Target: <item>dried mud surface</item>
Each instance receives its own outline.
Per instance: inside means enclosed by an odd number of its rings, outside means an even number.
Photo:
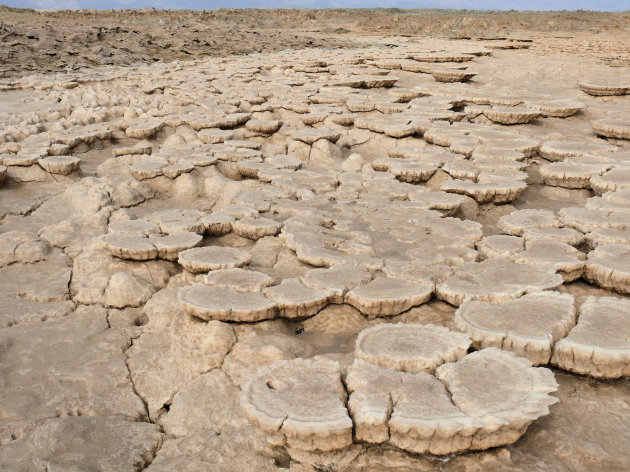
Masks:
[[[15,471],[375,471],[624,471],[630,469],[630,188],[630,140],[618,138],[630,130],[629,14],[397,11],[38,12],[0,7],[0,416],[0,470]],[[427,440],[394,429],[392,410],[399,408],[411,421],[432,405],[414,400],[414,388],[429,386],[445,411],[455,412],[481,432],[473,441],[459,427]],[[515,384],[526,385],[516,404],[486,415]],[[618,137],[605,136],[592,123],[611,121]],[[378,425],[373,419],[382,404],[387,405]],[[431,341],[418,348],[414,333]]]

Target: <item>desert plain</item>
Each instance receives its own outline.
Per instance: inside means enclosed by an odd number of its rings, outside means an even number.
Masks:
[[[358,10],[80,11],[50,12],[0,8],[0,471],[191,471],[626,471],[630,466],[630,13]]]

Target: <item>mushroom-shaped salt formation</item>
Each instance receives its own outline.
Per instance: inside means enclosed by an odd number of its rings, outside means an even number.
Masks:
[[[534,365],[544,365],[549,362],[554,345],[559,339],[564,338],[575,324],[576,317],[573,296],[551,291],[545,291],[525,295],[517,299],[504,301],[497,304],[478,301],[466,301],[455,312],[455,327],[469,334],[476,349],[491,347],[513,351],[516,355],[530,359]]]
[[[585,239],[584,234],[574,229],[570,228],[540,227],[533,227],[525,230],[522,235],[523,239],[527,242],[535,240],[550,239],[568,244],[572,246],[578,246],[583,243]]]
[[[10,154],[0,155],[0,162],[5,166],[11,166],[26,167],[31,166],[37,164],[40,158],[44,157],[39,154],[35,153],[36,154],[29,154],[25,155],[21,154]]]
[[[372,280],[372,274],[364,268],[353,265],[340,265],[331,268],[313,269],[305,273],[300,279],[302,283],[308,287],[328,292],[332,291],[334,295],[330,303],[342,303],[347,292],[358,286],[366,284]]]
[[[576,114],[584,108],[584,104],[581,102],[568,99],[556,99],[554,100],[542,99],[535,101],[527,101],[523,104],[529,108],[540,111],[544,117],[552,117],[565,118]]]
[[[519,252],[523,251],[525,247],[523,238],[517,236],[507,235],[492,235],[483,238],[481,241],[477,243],[477,249],[481,258],[485,259],[501,257],[508,257]]]
[[[249,159],[238,161],[236,165],[238,170],[243,177],[257,179],[258,175],[261,170],[269,170],[274,168],[268,164],[268,163],[260,161],[260,158],[253,158]]]
[[[567,158],[583,156],[589,153],[607,153],[618,148],[604,142],[585,142],[579,139],[573,139],[571,140],[552,140],[546,141],[540,146],[539,151],[540,156],[550,161],[561,161]]]
[[[282,226],[280,223],[268,218],[247,218],[234,221],[231,223],[233,232],[238,235],[249,239],[256,240],[268,236],[275,236],[280,230]]]
[[[259,212],[250,206],[242,204],[231,204],[227,205],[220,210],[220,213],[228,215],[237,219],[254,218],[259,218]]]
[[[463,412],[480,421],[483,425],[472,438],[470,449],[484,449],[512,443],[519,439],[533,421],[549,413],[549,406],[557,402],[557,398],[548,395],[558,388],[551,370],[533,367],[529,360],[516,356],[512,353],[494,348],[488,348],[468,355],[458,362],[441,365],[436,371],[437,378],[445,384],[452,397],[452,402]]]
[[[158,225],[145,219],[136,219],[134,220],[129,220],[113,221],[109,223],[108,228],[109,232],[131,234],[147,237],[151,234],[159,233],[160,231]]]
[[[607,192],[602,194],[602,198],[607,201],[611,202],[613,204],[623,206],[630,206],[630,189],[626,190],[620,190],[612,192]]]
[[[599,210],[594,210],[583,207],[569,207],[567,208],[562,208],[558,213],[558,219],[563,226],[575,229],[583,233],[587,233],[599,228],[609,227],[607,215]]]
[[[441,191],[419,191],[408,194],[408,196],[410,201],[412,201],[422,208],[439,211],[446,215],[451,215],[458,210],[465,201],[465,197],[453,193],[449,193]]]
[[[238,148],[234,149],[229,147],[226,149],[215,149],[214,154],[219,160],[233,162],[240,162],[240,161],[253,159],[260,160],[261,155],[261,151],[251,149],[247,148]]]
[[[146,237],[136,234],[114,233],[109,233],[101,237],[101,241],[105,249],[112,255],[124,259],[136,260],[140,261],[154,259],[158,256],[158,251],[152,242]]]
[[[303,142],[310,145],[314,144],[317,140],[324,139],[330,141],[334,143],[338,141],[342,134],[338,131],[321,129],[308,128],[297,131],[293,134],[293,139],[299,141]]]
[[[439,166],[433,163],[426,163],[419,160],[408,160],[394,159],[389,167],[389,171],[396,176],[397,179],[404,182],[415,183],[423,182],[429,179],[436,171]]]
[[[561,226],[553,212],[547,210],[527,209],[525,210],[517,210],[500,218],[497,224],[498,228],[503,232],[510,235],[521,236],[527,230],[531,228],[551,228]]]
[[[441,169],[455,179],[465,180],[469,180],[473,181],[477,178],[480,173],[480,169],[472,162],[469,160],[459,160],[457,161],[449,162],[445,164]]]
[[[437,287],[437,293],[440,298],[456,306],[460,305],[467,300],[478,300],[496,303],[504,300],[515,299],[527,293],[531,293],[558,287],[563,283],[563,278],[550,267],[516,263],[503,259],[488,259],[479,263],[471,262],[455,268],[453,275]]]
[[[624,95],[630,93],[630,80],[619,78],[599,77],[595,78],[585,79],[578,82],[578,86],[587,94],[595,96],[609,96]]]
[[[524,124],[528,123],[539,117],[542,114],[538,111],[522,107],[494,107],[492,108],[483,110],[483,115],[494,122],[507,125]]]
[[[189,209],[168,209],[155,212],[145,217],[149,220],[154,222],[159,225],[162,233],[168,234],[173,232],[186,231],[199,233],[203,233],[205,227],[201,220],[207,214],[201,211]]]
[[[603,119],[592,122],[592,127],[596,134],[609,138],[626,139],[630,139],[630,120],[624,119]]]
[[[443,51],[442,52],[438,52],[416,53],[411,55],[410,58],[416,61],[421,62],[433,63],[452,62],[456,62],[458,63],[472,61],[474,58],[474,56],[469,54],[460,54]]]
[[[270,165],[276,169],[284,169],[297,170],[302,167],[302,161],[295,157],[288,155],[283,155],[277,154],[269,157],[265,159],[265,163]]]
[[[181,160],[173,164],[168,165],[162,168],[162,174],[168,178],[173,179],[184,173],[188,173],[194,170],[195,166],[191,163]]]
[[[559,241],[548,239],[533,240],[526,243],[526,250],[512,255],[510,259],[515,262],[519,263],[554,268],[563,278],[564,282],[571,282],[581,277],[584,271],[586,255],[570,245]]]
[[[262,147],[261,143],[253,141],[245,140],[227,140],[222,144],[236,148],[245,148],[258,150]]]
[[[399,139],[416,134],[416,126],[412,123],[406,123],[406,118],[403,123],[385,123],[382,128],[382,130],[385,135]]]
[[[163,259],[174,261],[177,260],[180,252],[193,248],[201,244],[203,237],[195,232],[183,231],[178,231],[167,235],[155,234],[148,235],[150,240],[158,250],[158,256]]]
[[[466,356],[459,348],[470,343],[467,336],[450,332],[441,327],[449,336],[432,337],[434,326],[403,325],[405,335],[403,347],[410,347],[403,355],[415,358],[428,354],[450,352],[461,336],[461,345],[455,348],[459,356],[457,361],[443,364],[438,367],[434,376],[426,372],[408,373],[378,366],[357,358],[348,371],[346,385],[351,394],[348,405],[354,423],[356,439],[372,443],[389,443],[413,453],[447,454],[472,449],[483,449],[511,443],[517,440],[534,420],[548,413],[548,406],[556,401],[549,393],[558,388],[549,369],[532,367],[526,359],[518,358],[512,353],[490,348]],[[388,339],[388,343],[378,347],[386,352],[405,350],[397,347],[398,339]],[[431,346],[423,349],[425,329]]]
[[[366,75],[360,77],[362,83],[361,86],[367,88],[388,88],[394,86],[398,80],[398,77],[385,76],[371,75]]]
[[[272,134],[279,130],[283,123],[282,121],[278,120],[265,120],[253,119],[246,122],[245,127],[250,131],[266,135]]]
[[[595,248],[600,245],[611,244],[619,244],[630,245],[630,228],[626,229],[608,228],[599,228],[586,235],[586,240],[590,248]]]
[[[153,145],[148,141],[141,141],[131,146],[126,146],[112,149],[112,155],[115,157],[126,155],[144,155],[142,154],[150,155],[153,149]],[[67,155],[69,152],[69,148],[67,145],[65,150],[59,149],[55,149],[53,154],[49,151],[50,155]]]
[[[206,272],[214,270],[243,267],[251,262],[251,255],[247,252],[238,248],[215,246],[201,247],[195,248],[180,252],[178,262],[188,271],[194,273]]]
[[[603,288],[626,294],[630,294],[630,246],[622,244],[604,244],[599,246],[588,254],[588,260],[586,265],[585,276],[589,281]]]
[[[528,187],[525,182],[510,177],[488,174],[482,174],[477,178],[477,182],[469,180],[453,180],[442,183],[440,189],[446,191],[466,195],[474,199],[479,203],[492,203],[499,204],[511,202],[520,196],[520,194]]]
[[[473,78],[476,74],[476,73],[465,70],[454,68],[450,69],[431,69],[430,74],[434,77],[437,82],[449,83],[460,82],[466,82]]]
[[[274,318],[277,312],[276,304],[259,292],[248,292],[216,287],[200,283],[189,286],[183,287],[178,291],[178,298],[188,313],[201,319],[208,320],[251,322]]]
[[[415,373],[426,371],[432,372],[440,365],[447,362],[456,362],[465,356],[470,345],[471,341],[467,335],[451,331],[444,327],[431,325],[396,323],[398,324],[380,324],[364,330],[360,332],[356,342],[354,354],[356,359],[361,359],[374,365],[402,372]]]
[[[610,168],[610,164],[602,163],[583,162],[573,159],[569,159],[564,161],[551,163],[541,166],[540,173],[543,180],[546,185],[562,187],[572,189],[587,189],[591,187],[591,177],[602,174]]]
[[[213,144],[222,143],[226,141],[234,138],[234,132],[228,130],[224,130],[212,128],[208,128],[206,129],[202,129],[198,134],[199,139],[204,143],[209,144]]]
[[[302,283],[296,278],[284,279],[281,284],[264,289],[265,295],[276,303],[279,316],[286,318],[305,318],[313,315],[330,303],[335,298],[335,293],[331,290],[325,290],[315,289],[308,287]]]
[[[130,173],[135,179],[140,180],[151,179],[162,175],[162,170],[167,164],[163,161],[144,161],[138,162],[130,166],[129,171]]]
[[[74,156],[66,156],[50,156],[38,159],[38,162],[41,167],[48,172],[55,174],[67,175],[79,169],[79,167],[81,160]]]
[[[164,125],[164,123],[160,121],[148,121],[143,123],[130,126],[126,128],[125,133],[127,137],[139,139],[147,139],[152,137],[162,129]]]
[[[600,195],[608,191],[626,190],[630,190],[630,167],[625,168],[621,167],[619,168],[614,168],[600,175],[593,175],[590,180],[591,187],[596,194]]]
[[[424,372],[413,374],[382,368],[357,359],[350,368],[346,380],[346,385],[351,394],[348,405],[354,423],[356,439],[370,443],[390,443],[402,449],[415,453],[429,453],[441,455],[470,449],[473,436],[482,425],[480,421],[460,411],[451,401],[445,386],[431,374]]]
[[[378,278],[366,284],[358,286],[349,291],[345,297],[345,302],[355,307],[364,314],[371,316],[394,316],[426,302],[430,299],[434,289],[434,284],[428,280],[413,282],[392,278]]]
[[[293,450],[309,452],[329,452],[339,450],[351,445],[353,424],[345,407],[346,394],[341,378],[340,368],[337,362],[321,359],[303,359],[299,358],[287,361],[282,360],[259,369],[258,373],[244,383],[240,399],[246,415],[250,421],[265,433],[269,442],[276,446],[287,446],[290,454]]]
[[[556,343],[552,360],[553,364],[565,370],[598,378],[617,378],[630,375],[630,316],[630,301],[625,299],[610,297],[597,297],[591,296],[580,306],[578,323],[570,332],[566,338],[562,339]]]
[[[499,148],[481,146],[475,148],[470,157],[476,161],[484,160],[491,161],[505,161],[510,162],[517,161],[519,162],[525,160],[525,153],[517,151]]]
[[[199,167],[206,167],[214,165],[218,160],[219,157],[203,153],[198,154],[193,154],[189,156],[186,160],[190,162],[193,165]]]
[[[390,258],[387,261],[383,271],[388,277],[397,278],[408,280],[414,282],[423,282],[429,280],[436,283],[441,283],[447,279],[452,273],[454,267],[444,264],[432,264],[428,265],[423,261],[410,261]]]
[[[263,273],[256,271],[237,268],[231,269],[221,269],[209,272],[204,278],[203,282],[207,285],[215,287],[239,291],[252,292],[259,292],[273,283],[273,278]]]

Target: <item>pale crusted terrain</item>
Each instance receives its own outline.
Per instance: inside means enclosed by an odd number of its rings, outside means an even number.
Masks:
[[[463,39],[461,13],[407,12],[394,22],[395,11],[283,12],[254,28],[246,12],[137,12],[127,21],[145,24],[132,34],[164,36],[159,28],[173,27],[177,48],[190,47],[195,59],[141,42],[128,55],[95,56],[83,66],[88,42],[55,36],[73,12],[50,13],[46,35],[18,34],[38,13],[0,9],[11,50],[2,58],[5,77],[0,83],[0,317],[0,471],[160,471],[409,471],[414,470],[621,471],[630,469],[630,298],[630,66],[621,46],[628,38],[626,15],[592,15],[589,31],[578,14],[523,14],[518,33],[499,34],[515,20],[512,13],[469,14],[470,38]],[[205,48],[195,43],[193,26],[178,36],[175,24],[226,22],[228,17],[250,31],[214,30],[222,44]],[[81,34],[118,13],[79,13]],[[128,32],[103,30],[100,42],[129,41]],[[55,54],[38,55],[43,48],[23,45],[24,39],[54,43]],[[69,55],[66,41],[75,41],[79,55]],[[411,19],[426,15],[423,32]],[[545,33],[558,20],[561,32]]]

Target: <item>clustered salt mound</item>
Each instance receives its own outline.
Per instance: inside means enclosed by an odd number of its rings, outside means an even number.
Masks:
[[[551,370],[532,367],[530,362],[511,353],[490,348],[466,355],[471,341],[466,335],[433,325],[385,324],[366,329],[360,333],[356,343],[355,360],[348,370],[343,383],[339,364],[326,360],[306,360],[280,361],[259,370],[243,387],[241,402],[250,421],[264,432],[273,445],[285,445],[292,456],[302,458],[320,455],[332,457],[355,441],[377,444],[388,443],[413,453],[445,454],[472,449],[483,449],[515,442],[533,421],[549,412],[548,407],[558,400],[548,394],[557,389]],[[349,395],[346,408],[346,385]]]

